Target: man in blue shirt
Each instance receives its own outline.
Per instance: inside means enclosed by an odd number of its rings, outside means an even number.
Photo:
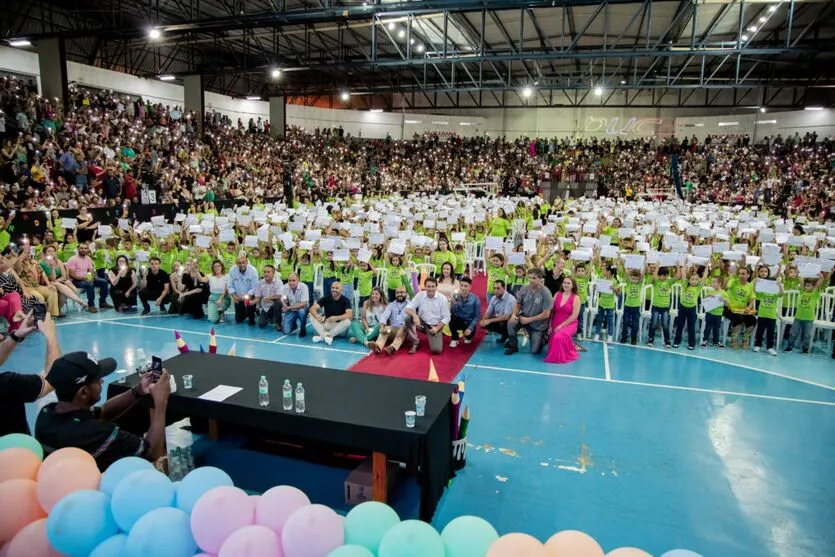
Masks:
[[[468,276],[464,276],[459,281],[459,291],[454,295],[450,310],[451,316],[449,325],[451,333],[451,339],[449,347],[454,348],[458,346],[459,331],[463,331],[464,340],[465,344],[469,344],[474,337],[481,313],[481,306],[479,298],[475,295],[471,293],[472,281]]]
[[[406,290],[404,286],[399,286],[395,291],[395,299],[388,304],[379,319],[380,325],[380,331],[376,341],[367,343],[367,347],[371,349],[376,353],[384,352],[389,355],[394,354],[400,346],[405,337],[398,334],[404,326],[406,314],[405,311],[409,302]],[[385,346],[389,338],[395,339],[389,347]]]
[[[230,270],[229,277],[229,281],[228,290],[235,308],[235,319],[236,323],[241,323],[247,318],[250,326],[255,325],[256,305],[253,301],[255,289],[259,281],[259,277],[257,271],[254,266],[250,265],[246,255],[242,254],[237,259],[237,265]]]
[[[481,326],[492,332],[498,333],[500,337],[497,341],[503,344],[507,341],[508,337],[507,323],[511,316],[516,303],[515,297],[507,291],[504,281],[498,279],[494,281],[493,290],[493,297],[491,298],[483,318],[480,322]]]

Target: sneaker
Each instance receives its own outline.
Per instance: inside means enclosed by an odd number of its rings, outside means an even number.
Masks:
[[[91,313],[97,313],[98,311],[98,310],[95,306],[91,305],[92,306],[88,306],[88,311]]]
[[[707,341],[703,341],[700,343],[700,347],[705,348],[708,346],[708,342]]]
[[[665,347],[666,349],[670,349],[672,346],[671,344],[667,343],[665,343]]]
[[[366,343],[366,347],[376,354],[379,354],[381,351],[381,349],[377,343],[370,341]]]
[[[802,348],[802,354],[804,355],[808,355],[809,353],[809,349],[804,348],[803,350]]]
[[[691,351],[695,349],[695,347],[696,346],[688,345],[687,349]]]
[[[106,303],[101,303],[99,304],[99,308],[103,310],[106,309],[113,309],[113,306],[105,302]]]
[[[306,337],[307,333],[306,332],[306,328],[301,328],[299,331],[298,336],[299,338],[303,338]]]
[[[143,309],[143,310],[140,315],[142,316],[146,316],[146,315],[150,314],[150,310]]]
[[[608,335],[607,338],[607,342],[609,343],[613,343],[613,337],[612,335]]]
[[[518,350],[518,349],[514,347],[508,346],[505,350],[505,355],[511,355],[519,351]]]
[[[784,350],[784,352],[791,352],[793,350],[792,346],[787,346]]]
[[[313,336],[312,341],[315,343],[319,343],[324,341],[323,337],[316,335],[317,336]]]
[[[630,343],[632,346],[636,346],[637,344],[637,339],[632,339],[630,342]]]
[[[451,340],[449,344],[449,347],[452,348],[456,348],[458,345],[459,344],[457,340]]]
[[[720,349],[724,349],[725,347],[724,343],[720,342],[715,345],[715,346]]]
[[[522,343],[520,343],[522,347],[526,347],[527,346],[529,341],[529,337],[527,335],[523,335],[521,342]]]
[[[758,353],[761,351],[761,347],[760,346],[756,346],[753,348],[753,352]]]
[[[595,334],[594,337],[594,342],[599,342],[600,340],[600,336],[599,334]]]
[[[654,343],[652,340],[649,340],[646,345],[649,347],[653,347]]]
[[[777,355],[777,351],[773,348],[771,348],[767,350],[767,353],[772,356],[776,356]]]
[[[673,343],[672,348],[677,349],[679,348],[679,344],[674,344]],[[669,345],[666,346],[669,348]]]
[[[329,336],[325,336],[324,338],[324,342],[329,346],[331,346],[333,342],[333,337]]]
[[[471,344],[472,340],[473,339],[469,339],[465,338],[464,340],[464,344]]]

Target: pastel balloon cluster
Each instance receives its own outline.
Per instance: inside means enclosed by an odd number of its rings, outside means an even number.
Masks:
[[[212,467],[196,468],[176,484],[144,459],[129,457],[115,462],[101,475],[92,456],[77,449],[60,449],[44,460],[41,446],[29,435],[8,435],[0,438],[0,543],[0,557],[486,557],[653,557],[638,548],[622,547],[606,553],[592,537],[580,531],[559,531],[544,543],[528,534],[510,533],[502,536],[485,520],[471,515],[454,518],[440,533],[422,520],[402,520],[390,506],[376,502],[361,503],[343,517],[325,505],[313,504],[303,492],[291,486],[277,486],[256,497],[236,487],[227,473]],[[684,549],[667,552],[662,557],[701,557]]]

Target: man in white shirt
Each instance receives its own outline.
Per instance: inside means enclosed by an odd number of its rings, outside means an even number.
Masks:
[[[254,297],[251,303],[259,305],[259,310],[257,320],[257,324],[259,328],[265,328],[268,322],[274,322],[276,330],[280,330],[281,322],[281,307],[280,303],[282,294],[283,284],[280,278],[275,278],[275,268],[271,265],[264,266],[264,278],[259,281],[254,290]]]
[[[303,339],[306,335],[307,320],[309,301],[309,292],[306,284],[300,282],[298,276],[292,272],[282,290],[282,310],[283,314],[282,325],[282,332],[286,335],[290,335],[298,323],[298,336]]]
[[[442,330],[450,321],[450,312],[448,300],[441,294],[437,292],[437,280],[431,277],[426,279],[423,291],[419,292],[407,306],[406,311],[405,326],[398,336],[405,334],[409,339],[411,346],[408,354],[414,354],[417,350],[419,343],[417,332],[420,331],[427,335],[431,354],[441,354],[443,346],[443,337]]]

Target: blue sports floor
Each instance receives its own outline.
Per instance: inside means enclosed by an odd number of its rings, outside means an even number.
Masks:
[[[544,540],[557,530],[578,529],[592,534],[607,551],[620,546],[638,546],[656,555],[680,546],[710,557],[832,557],[835,553],[835,364],[822,345],[810,357],[796,353],[776,356],[707,348],[693,352],[587,343],[588,350],[577,362],[561,366],[542,363],[541,358],[522,353],[507,358],[489,335],[462,372],[467,382],[465,401],[472,409],[467,468],[458,475],[440,503],[434,522],[439,529],[459,514],[477,514],[491,521],[501,533],[524,531]],[[179,330],[193,351],[208,345],[208,323],[176,316],[124,317],[109,311],[96,315],[76,314],[60,322],[58,329],[62,351],[88,350],[100,357],[115,357],[128,370],[138,365],[139,354],[176,355],[172,329]],[[217,326],[219,352],[226,353],[234,342],[239,356],[347,369],[367,353],[341,339],[330,347],[256,328],[228,323]],[[39,372],[42,366],[43,340],[21,344],[3,369]],[[38,409],[29,408],[30,422]]]

